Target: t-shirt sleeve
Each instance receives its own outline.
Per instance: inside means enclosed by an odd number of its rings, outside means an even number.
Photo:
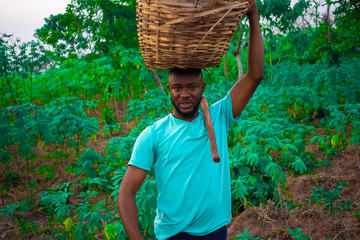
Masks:
[[[230,91],[229,91],[226,96],[214,104],[213,105],[214,109],[216,109],[219,113],[221,118],[222,118],[226,125],[227,131],[229,131],[232,126],[240,119],[241,115],[241,114],[235,118],[233,116],[232,105]]]
[[[151,127],[147,127],[139,136],[136,141],[134,145],[131,158],[129,162],[129,165],[135,166],[142,169],[149,171],[150,171],[151,168],[154,162],[156,155],[155,156],[154,141]]]

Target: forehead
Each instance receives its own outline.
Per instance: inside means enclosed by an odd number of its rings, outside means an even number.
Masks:
[[[168,78],[169,84],[188,84],[197,83],[201,83],[203,82],[203,78],[202,78],[201,74],[197,75],[182,75],[170,74]]]

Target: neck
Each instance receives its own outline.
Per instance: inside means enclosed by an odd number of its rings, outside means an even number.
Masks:
[[[184,116],[175,110],[174,110],[172,114],[175,118],[186,121],[190,122],[197,118],[199,115],[199,111],[197,110],[194,114],[194,115],[190,117]]]

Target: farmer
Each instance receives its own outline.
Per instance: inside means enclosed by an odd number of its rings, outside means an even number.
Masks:
[[[262,79],[264,70],[264,46],[259,24],[258,10],[254,0],[250,0],[253,3],[247,13],[250,24],[250,36],[248,52],[248,72],[243,78],[236,82],[228,94],[218,102],[209,107],[216,136],[219,154],[221,159],[219,163],[213,162],[210,150],[208,134],[205,127],[203,114],[199,112],[199,106],[205,86],[201,69],[174,69],[169,72],[168,81],[168,88],[175,111],[144,130],[136,141],[129,165],[120,187],[118,197],[118,204],[120,216],[130,240],[136,240],[143,239],[138,226],[138,214],[135,197],[149,170],[154,166],[156,182],[159,194],[157,201],[157,206],[155,222],[155,234],[158,240],[173,239],[190,240],[194,239],[225,240],[227,234],[226,225],[231,221],[231,198],[230,175],[227,140],[227,135],[230,128],[239,118],[241,113]]]

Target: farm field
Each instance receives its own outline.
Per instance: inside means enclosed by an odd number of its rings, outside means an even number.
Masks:
[[[0,239],[128,239],[118,214],[116,203],[117,193],[129,161],[135,140],[145,128],[171,112],[173,108],[166,88],[168,71],[156,71],[160,81],[156,81],[153,72],[144,67],[136,36],[135,1],[125,1],[129,5],[120,5],[115,1],[98,0],[90,3],[74,0],[65,13],[49,17],[44,26],[36,31],[39,42],[24,43],[3,32],[0,39],[2,99],[0,103]],[[265,44],[265,77],[243,112],[240,121],[230,129],[228,140],[231,167],[232,221],[228,225],[228,239],[360,239],[360,25],[355,16],[360,13],[360,4],[355,1],[300,1],[294,6],[264,0],[257,3],[264,22],[262,26]],[[230,89],[239,75],[236,53],[239,48],[242,70],[246,73],[248,25],[245,19],[231,43],[227,55],[218,67],[203,70],[206,87],[204,94],[211,105],[222,98]],[[139,213],[139,226],[145,239],[155,239],[153,226],[157,194],[153,169],[148,174],[136,197]],[[330,20],[313,10],[321,4],[338,4]],[[317,16],[315,24],[300,25],[301,16]],[[266,8],[264,4],[269,4],[273,9]]]

